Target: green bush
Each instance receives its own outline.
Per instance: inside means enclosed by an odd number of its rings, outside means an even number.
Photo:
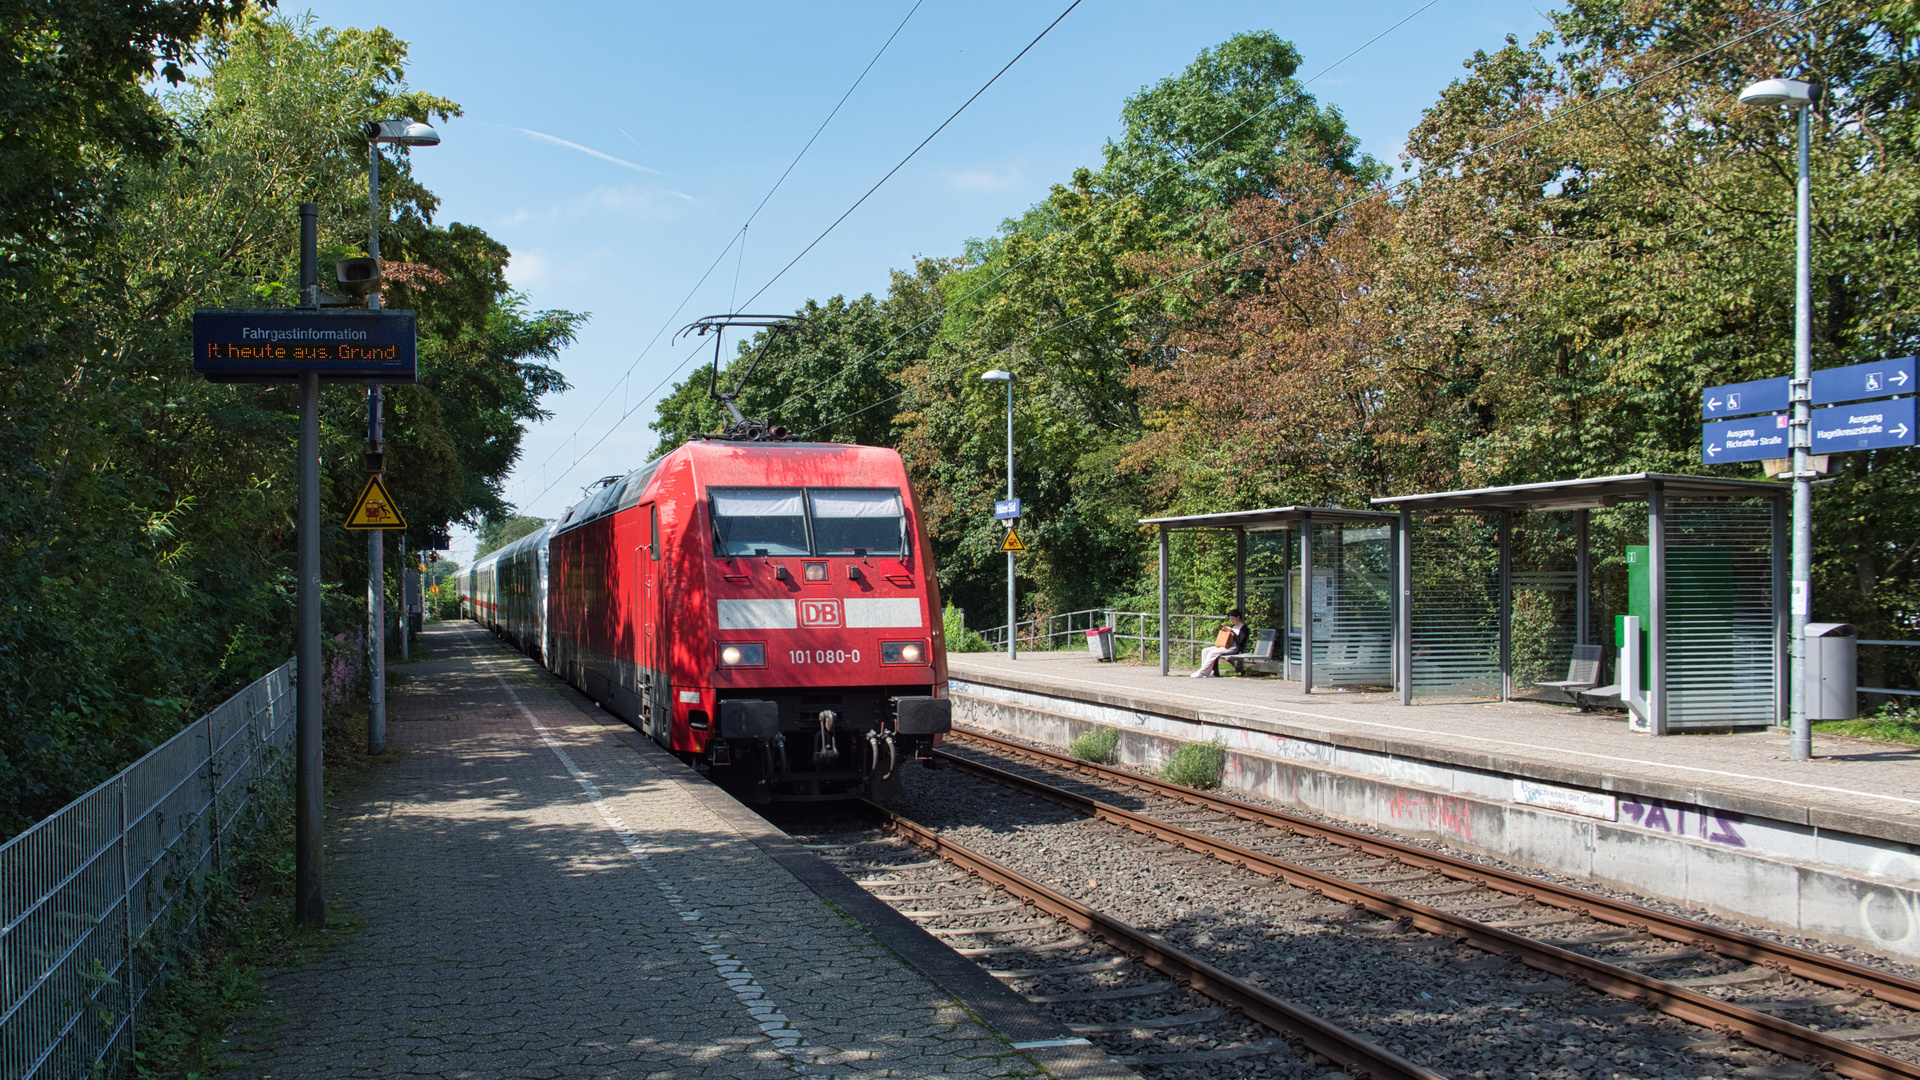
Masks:
[[[1073,740],[1069,747],[1069,753],[1077,759],[1098,764],[1111,763],[1119,738],[1118,730],[1109,726],[1098,726]]]
[[[1225,745],[1216,739],[1208,742],[1187,742],[1178,747],[1162,771],[1162,779],[1168,782],[1198,789],[1210,789],[1218,786],[1225,761]]]
[[[947,651],[961,653],[986,652],[990,650],[988,642],[978,633],[970,630],[965,626],[964,612],[949,603],[944,609],[943,614],[945,645]]]

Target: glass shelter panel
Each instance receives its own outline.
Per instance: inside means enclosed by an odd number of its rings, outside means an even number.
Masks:
[[[1388,686],[1392,682],[1391,533],[1387,526],[1363,528],[1337,524],[1313,524],[1314,565],[1311,598],[1307,603],[1298,546],[1290,573],[1288,645],[1289,677],[1299,678],[1304,614],[1311,610],[1313,646],[1313,680],[1317,686]]]
[[[1513,516],[1513,562],[1510,577],[1510,654],[1511,682],[1515,696],[1534,694],[1540,683],[1561,681],[1570,677],[1570,662],[1579,639],[1576,516],[1572,511],[1520,513]]]
[[[1666,658],[1667,716],[1669,729],[1773,724],[1776,716],[1776,657],[1771,507],[1766,503],[1674,502],[1666,514]]]
[[[1411,627],[1411,690],[1416,697],[1498,698],[1501,692],[1499,553],[1497,527],[1493,519],[1472,513],[1449,513],[1427,520],[1412,522]]]

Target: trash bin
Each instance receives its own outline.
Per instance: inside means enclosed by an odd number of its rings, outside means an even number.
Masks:
[[[1086,632],[1088,651],[1096,661],[1105,662],[1111,661],[1115,658],[1113,628],[1109,626],[1090,629]]]
[[[1857,634],[1854,625],[1843,623],[1808,623],[1805,628],[1806,684],[1801,692],[1809,721],[1851,720],[1857,717]]]

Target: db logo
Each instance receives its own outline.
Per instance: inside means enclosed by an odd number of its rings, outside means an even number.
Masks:
[[[799,610],[799,622],[802,627],[819,627],[838,628],[843,625],[840,600],[798,600]]]

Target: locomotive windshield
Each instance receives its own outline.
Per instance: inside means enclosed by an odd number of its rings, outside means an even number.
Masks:
[[[717,552],[727,556],[796,556],[810,554],[805,517],[803,490],[794,488],[710,488]]]
[[[905,552],[905,525],[900,493],[892,489],[709,488],[712,504],[716,554],[726,557],[832,555],[852,556],[867,555],[899,556]]]
[[[899,492],[892,489],[809,489],[816,555],[855,555],[863,552],[874,555],[898,556],[903,553],[904,522]]]

